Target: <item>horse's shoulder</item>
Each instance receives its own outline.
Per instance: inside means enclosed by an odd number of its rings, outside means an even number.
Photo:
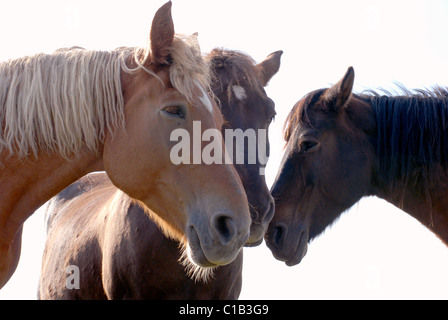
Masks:
[[[97,203],[107,195],[112,193],[111,183],[105,172],[94,172],[83,177],[67,187],[47,202],[45,210],[45,217],[47,232],[53,224],[53,222],[57,216],[69,216],[75,211],[69,209],[82,207],[81,204],[88,202],[95,196],[102,194],[104,197],[98,197]],[[76,210],[76,214],[80,215],[82,211]]]

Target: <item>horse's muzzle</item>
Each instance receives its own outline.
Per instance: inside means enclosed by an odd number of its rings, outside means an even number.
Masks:
[[[202,267],[214,267],[231,263],[237,256],[241,248],[246,242],[249,237],[249,228],[245,228],[237,225],[233,218],[226,214],[218,213],[211,218],[210,231],[192,224],[188,227],[186,234],[189,248],[190,248],[190,257],[194,263]]]
[[[277,260],[284,261],[286,265],[291,266],[299,264],[307,252],[308,244],[308,231],[300,229],[296,232],[289,230],[283,223],[278,223],[269,227],[266,236],[266,244]]]

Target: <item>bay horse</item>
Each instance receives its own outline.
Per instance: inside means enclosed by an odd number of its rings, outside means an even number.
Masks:
[[[249,236],[250,214],[246,195],[234,166],[213,164],[175,165],[170,158],[170,150],[174,143],[169,136],[176,128],[192,132],[193,121],[200,121],[202,130],[222,128],[223,118],[215,102],[209,97],[210,78],[208,65],[203,59],[195,36],[188,37],[175,34],[169,1],[156,12],[152,24],[147,48],[121,48],[107,52],[78,49],[60,50],[52,54],[40,54],[0,63],[0,186],[0,288],[6,283],[15,270],[20,256],[22,225],[31,214],[53,196],[78,179],[92,171],[105,170],[114,185],[150,209],[153,216],[174,237],[186,242],[196,263],[203,266],[213,266],[230,263],[237,255]]]
[[[276,212],[266,235],[266,241],[274,256],[288,265],[298,264],[306,253],[309,241],[320,234],[344,212],[364,196],[378,196],[406,212],[435,233],[444,243],[448,245],[448,173],[447,169],[448,155],[448,89],[437,87],[432,90],[406,90],[400,95],[371,93],[353,94],[354,70],[351,66],[342,79],[330,88],[313,91],[300,100],[292,109],[285,124],[285,153],[271,191],[276,203]]]
[[[49,202],[46,213],[48,234],[42,261],[42,269],[38,293],[39,299],[238,299],[241,290],[243,251],[230,264],[214,268],[203,268],[195,266],[186,258],[182,243],[167,237],[147,215],[144,208],[119,191],[103,172],[89,174],[68,187]],[[267,129],[275,113],[275,105],[262,89],[279,69],[282,51],[275,52],[256,65],[253,59],[241,52],[215,49],[206,58],[209,62],[213,79],[212,88],[226,122],[222,129],[230,128]],[[251,205],[254,230],[261,239],[273,214],[272,198],[263,176],[258,173],[264,163],[242,164],[236,166]],[[65,285],[70,274],[65,271],[73,265],[79,268],[79,286],[76,290]]]

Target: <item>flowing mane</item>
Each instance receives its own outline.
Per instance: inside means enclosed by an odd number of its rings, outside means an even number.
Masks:
[[[377,125],[377,153],[380,160],[380,169],[383,177],[387,177],[389,183],[397,183],[403,187],[396,191],[402,193],[407,186],[419,187],[419,191],[431,202],[431,198],[437,173],[438,165],[446,170],[448,162],[448,89],[437,87],[432,90],[417,90],[413,92],[400,86],[402,94],[394,96],[388,92],[384,95],[372,92],[358,96],[371,105],[375,114]]]
[[[0,152],[7,150],[11,153],[18,153],[21,158],[31,154],[37,156],[39,151],[46,152],[57,151],[67,159],[85,148],[89,150],[97,150],[98,144],[104,141],[105,133],[119,127],[124,127],[124,103],[121,84],[121,72],[134,73],[142,69],[157,77],[154,73],[143,65],[151,56],[149,44],[147,48],[121,48],[111,51],[92,51],[76,47],[58,50],[51,54],[38,54],[0,63]],[[175,35],[170,52],[170,79],[173,86],[190,100],[195,86],[199,84],[209,92],[209,67],[202,59],[196,36]],[[128,66],[133,59],[138,67],[132,68]]]

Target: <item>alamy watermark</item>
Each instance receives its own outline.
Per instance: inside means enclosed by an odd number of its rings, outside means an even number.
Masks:
[[[66,279],[66,288],[70,290],[75,289],[80,289],[80,271],[78,266],[74,265],[69,265],[66,269],[66,274],[68,274],[67,278]]]
[[[244,131],[241,129],[224,129],[225,150],[227,150],[223,156],[223,138],[220,130],[213,128],[207,129],[202,133],[200,121],[193,121],[193,130],[192,135],[185,129],[181,128],[173,130],[170,136],[170,140],[179,142],[173,146],[170,152],[170,158],[173,164],[177,165],[182,164],[199,164],[203,163],[208,164],[257,164],[257,160],[261,165],[259,175],[265,175],[265,166],[268,160],[267,149],[267,129],[247,129]],[[209,142],[203,149],[202,142]],[[246,145],[248,149],[246,153]]]

